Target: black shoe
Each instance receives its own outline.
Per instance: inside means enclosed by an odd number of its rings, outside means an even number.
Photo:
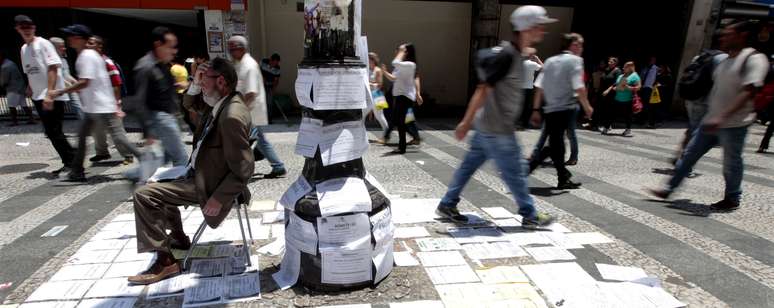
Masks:
[[[188,250],[190,249],[192,244],[189,237],[186,234],[185,236],[178,238],[172,237],[170,241],[170,248],[174,249],[183,250]]]
[[[665,190],[657,189],[647,189],[647,192],[651,195],[660,199],[664,199],[665,200],[669,198],[670,194],[670,192]]]
[[[566,167],[567,166],[572,166],[577,165],[578,162],[577,159],[571,159],[565,162]]]
[[[731,200],[724,199],[709,206],[714,210],[719,211],[731,211],[735,210],[739,208],[739,203]]]
[[[69,167],[65,166],[62,167],[56,170],[52,171],[52,174],[56,176],[58,176],[62,173],[68,173],[72,170]]]
[[[623,137],[633,137],[633,136],[630,129],[626,129],[622,134]]]
[[[571,180],[567,179],[568,180],[561,181],[557,186],[558,189],[578,189],[581,185],[581,183],[572,182]]]
[[[96,155],[90,158],[89,161],[92,162],[98,162],[110,159],[112,157],[108,154],[106,155]]]
[[[454,222],[463,223],[468,223],[468,217],[461,214],[456,207],[451,207],[440,205],[436,209],[435,213],[444,218],[450,219]]]
[[[601,132],[602,135],[608,135],[610,131],[610,130],[611,129],[606,127],[602,129]]]
[[[269,174],[264,175],[265,180],[266,179],[270,179],[282,177],[287,174],[287,170],[283,168],[281,169],[272,170]]]
[[[87,180],[84,173],[83,172],[77,173],[71,171],[65,180],[67,182],[86,182]]]

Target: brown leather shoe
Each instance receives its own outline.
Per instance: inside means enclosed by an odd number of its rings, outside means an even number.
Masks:
[[[128,278],[129,283],[139,285],[147,285],[152,284],[165,279],[178,275],[180,272],[180,267],[178,263],[174,263],[168,266],[164,266],[156,262],[149,270],[138,275],[132,276]]]

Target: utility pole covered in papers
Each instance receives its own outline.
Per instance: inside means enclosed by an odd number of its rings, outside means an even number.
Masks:
[[[297,97],[303,108],[303,116],[294,153],[306,157],[302,174],[283,195],[280,203],[285,209],[285,252],[280,271],[272,276],[281,288],[288,288],[299,282],[306,287],[322,291],[338,291],[372,286],[380,282],[391,272],[393,264],[393,238],[394,232],[389,201],[380,184],[366,172],[362,157],[369,147],[363,119],[365,113],[373,104],[369,89],[367,61],[362,55],[367,54],[365,39],[360,36],[362,0],[304,0],[304,35],[305,58],[298,66],[298,78],[295,86]]]

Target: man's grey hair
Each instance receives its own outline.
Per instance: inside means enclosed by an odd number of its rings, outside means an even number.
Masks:
[[[227,41],[230,43],[234,43],[239,47],[245,49],[247,49],[247,40],[244,36],[236,35],[238,36],[233,36]]]
[[[52,37],[48,40],[53,44],[60,44],[64,45],[65,43],[65,42],[62,38],[58,37]]]

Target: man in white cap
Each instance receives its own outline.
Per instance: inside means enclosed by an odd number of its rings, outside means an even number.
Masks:
[[[522,52],[535,43],[542,41],[545,34],[544,24],[557,21],[547,17],[545,9],[538,6],[522,6],[515,10],[511,16],[513,31],[512,41],[502,43],[496,47],[480,51],[477,60],[477,71],[480,82],[468,106],[465,116],[456,128],[455,135],[458,140],[463,140],[475,125],[475,131],[470,140],[470,149],[454,176],[445,195],[437,208],[436,213],[455,222],[466,223],[469,219],[460,213],[457,208],[463,188],[475,172],[489,159],[493,159],[499,169],[503,180],[513,195],[519,208],[518,213],[523,216],[522,228],[536,228],[551,224],[553,219],[550,215],[538,212],[535,208],[533,199],[530,195],[520,146],[514,135],[516,121],[524,105],[523,87],[524,73]]]

